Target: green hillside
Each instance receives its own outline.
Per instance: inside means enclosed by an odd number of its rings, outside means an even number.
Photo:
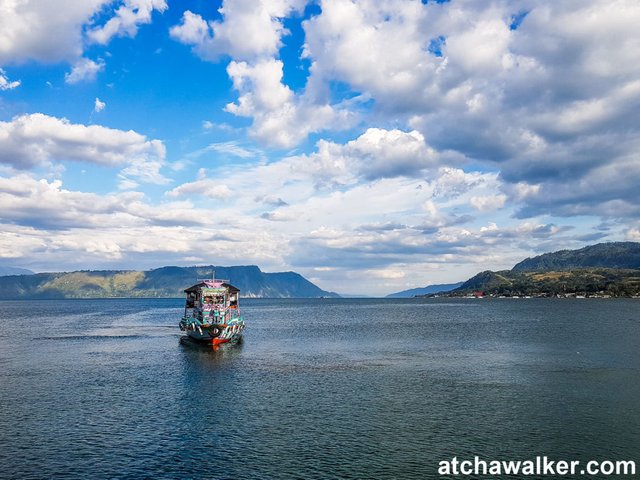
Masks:
[[[495,272],[489,271],[481,272],[467,281],[459,288],[450,293],[455,296],[466,295],[475,292],[481,292],[485,295],[502,296],[573,296],[577,295],[592,296],[628,297],[640,295],[640,269],[622,269],[587,268],[581,269],[558,271],[529,271],[519,272],[511,270]]]
[[[512,270],[482,272],[469,279],[458,288],[450,292],[450,296],[461,296],[481,292],[485,295],[500,296],[578,296],[629,297],[640,296],[640,242],[612,242],[589,246],[576,250],[564,250],[545,254],[525,260],[515,265]]]
[[[282,298],[311,297],[338,297],[336,293],[324,291],[295,272],[267,273],[263,272],[256,266],[219,267],[215,266],[187,267],[169,266],[147,271],[83,271],[56,273],[42,273],[31,275],[17,275],[0,277],[0,299],[43,298],[99,298],[122,297],[182,297],[185,288],[195,283],[197,279],[210,278],[213,270],[217,278],[227,279],[240,290],[243,297]]]
[[[513,267],[512,271],[554,271],[587,268],[640,269],[640,242],[610,242],[589,246],[576,250],[563,250],[525,259]]]

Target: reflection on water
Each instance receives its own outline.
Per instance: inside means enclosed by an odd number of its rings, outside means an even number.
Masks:
[[[242,339],[234,343],[227,343],[219,345],[212,345],[205,342],[198,342],[185,335],[179,338],[181,347],[182,346],[186,353],[190,351],[205,353],[203,357],[208,362],[214,361],[218,359],[238,357],[242,351],[242,347],[244,343]]]
[[[637,300],[339,300],[316,300],[245,300],[245,314],[248,321],[244,344],[213,347],[185,341],[176,325],[182,312],[181,300],[125,300],[0,302],[0,461],[3,478],[356,478],[437,478],[438,461],[456,456],[523,460],[539,454],[567,460],[636,459],[640,442],[640,350],[636,347],[640,327]]]

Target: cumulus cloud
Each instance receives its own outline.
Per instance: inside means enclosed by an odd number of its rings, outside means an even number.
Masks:
[[[507,197],[503,194],[497,194],[499,195],[477,196],[471,197],[470,202],[473,207],[479,211],[484,212],[488,212],[496,210],[502,208],[505,204]]]
[[[96,97],[94,104],[94,112],[98,113],[100,112],[106,107],[106,103],[102,101],[98,98]]]
[[[20,256],[39,249],[57,256],[70,251],[123,260],[172,251],[162,258],[190,258],[206,233],[212,252],[225,258],[255,259],[312,273],[344,290],[364,272],[370,273],[369,292],[386,293],[405,283],[418,282],[460,280],[480,269],[507,267],[534,251],[576,247],[598,238],[638,238],[640,152],[640,65],[636,60],[640,51],[640,7],[636,0],[565,2],[542,0],[526,8],[516,0],[443,2],[322,0],[319,11],[303,21],[304,43],[301,63],[310,74],[301,90],[285,84],[289,55],[280,57],[287,22],[297,23],[305,2],[289,0],[225,0],[215,21],[187,11],[169,34],[206,61],[224,61],[237,98],[225,107],[228,113],[250,119],[249,134],[263,144],[287,149],[302,143],[310,134],[352,127],[365,118],[350,139],[322,138],[309,150],[276,159],[238,142],[215,142],[192,155],[213,152],[242,159],[242,170],[225,163],[169,190],[158,209],[129,191],[101,197],[69,191],[52,182],[9,180],[0,185],[5,194],[14,186],[32,198],[21,211],[15,198],[0,205],[5,217],[0,234],[0,250]],[[98,74],[101,65],[83,57],[83,40],[102,44],[117,36],[130,36],[155,13],[166,9],[166,1],[65,1],[65,19],[48,6],[25,0],[10,3],[0,21],[0,65],[27,60],[77,63],[66,79],[77,82]],[[75,125],[58,118],[25,116],[0,123],[0,158],[6,173],[67,159],[118,167],[121,189],[136,189],[138,182],[168,183],[160,173],[164,160],[164,146],[137,133]],[[75,219],[84,215],[105,223],[105,231],[92,238]],[[52,203],[47,237],[29,230],[45,224],[32,205]],[[207,121],[202,129],[232,131],[230,126]],[[192,204],[215,206],[216,221]],[[571,228],[556,217],[585,216]],[[81,210],[81,202],[104,207],[106,213]],[[50,235],[58,221],[67,235]],[[180,221],[195,228],[179,230]],[[446,271],[455,271],[456,278],[446,278]],[[63,217],[65,207],[76,216]]]
[[[283,83],[283,62],[272,58],[259,61],[253,64],[233,61],[227,66],[227,71],[239,95],[237,102],[228,104],[225,109],[234,115],[252,118],[253,124],[250,132],[252,136],[265,144],[281,148],[290,148],[296,146],[311,133],[331,128],[340,129],[348,128],[353,122],[353,115],[339,106],[334,107],[327,104],[317,104],[307,97],[294,94],[290,88]]]
[[[286,222],[295,220],[299,217],[297,215],[293,215],[291,212],[275,211],[270,212],[265,212],[259,216],[263,219],[274,222]]]
[[[357,138],[343,144],[322,140],[318,142],[316,151],[308,154],[285,157],[275,162],[250,165],[239,171],[235,169],[219,172],[226,184],[237,186],[237,192],[251,192],[253,202],[262,202],[275,206],[284,206],[288,203],[272,193],[280,188],[295,188],[294,198],[304,198],[316,194],[318,190],[329,190],[336,185],[351,186],[366,184],[371,180],[399,177],[419,177],[431,168],[438,167],[438,159],[421,134],[415,131],[405,132],[396,129],[390,130],[371,128]],[[212,181],[206,178],[206,173],[201,169],[199,180],[177,187],[167,194],[174,196],[191,194],[210,196]],[[247,158],[252,151],[236,150],[236,145],[213,144],[216,150],[225,152],[231,147],[231,153]],[[479,180],[477,175],[470,174],[461,181]],[[221,196],[219,191],[215,196]]]
[[[51,63],[74,60],[82,55],[82,27],[110,0],[65,0],[61,2],[42,2],[37,0],[3,1],[0,19],[0,64],[19,63],[29,60]]]
[[[193,45],[195,52],[205,59],[216,59],[216,54],[211,58],[206,54],[212,40],[212,36],[209,24],[199,15],[188,10],[183,13],[181,24],[174,26],[170,29],[170,36],[180,42],[189,45]]]
[[[213,178],[207,178],[205,169],[200,169],[198,173],[198,177],[196,181],[183,184],[167,192],[166,195],[170,197],[189,196],[203,196],[211,199],[222,200],[229,198],[232,193],[228,186]]]
[[[87,34],[90,41],[101,44],[106,44],[115,36],[125,36],[134,37],[137,33],[139,25],[150,23],[153,11],[164,12],[168,7],[165,0],[125,0],[122,5],[117,8],[113,16],[104,25],[95,27],[89,30]]]
[[[193,46],[195,53],[206,60],[215,60],[221,55],[227,55],[240,60],[252,60],[256,58],[276,56],[281,45],[281,38],[286,31],[282,23],[283,19],[291,13],[303,7],[306,2],[302,0],[226,0],[219,11],[223,18],[221,21],[206,21],[199,15],[188,10],[184,12],[181,23],[171,28],[170,35],[180,42]]]
[[[149,140],[144,136],[133,131],[124,131],[93,125],[72,124],[67,120],[36,113],[18,116],[7,122],[0,122],[0,163],[8,164],[18,169],[27,169],[54,161],[75,161],[91,163],[112,167],[125,166],[125,174],[153,183],[165,183],[166,179],[158,172],[164,162],[165,148],[160,140]]]
[[[289,204],[281,198],[273,195],[262,195],[255,198],[255,201],[258,202],[264,203],[265,205],[269,205],[275,207],[288,206]]]
[[[640,18],[640,7],[634,0],[574,2],[538,2],[523,16],[519,2],[507,1],[483,5],[468,2],[356,2],[338,0],[322,3],[322,13],[305,22],[305,54],[312,62],[310,85],[322,85],[332,81],[343,82],[376,101],[375,108],[381,117],[404,118],[410,126],[428,136],[430,145],[441,154],[448,151],[499,170],[507,183],[532,186],[527,195],[517,199],[526,204],[520,214],[593,212],[594,203],[570,194],[595,181],[605,170],[609,179],[616,178],[613,172],[638,162],[636,141],[640,125],[638,118],[640,66],[634,59],[640,52],[640,35],[636,26]],[[586,197],[599,197],[601,201],[627,198],[625,183],[615,183],[609,188],[603,188]],[[618,202],[596,210],[605,215],[613,213]]]
[[[629,242],[630,241],[640,242],[640,228],[636,227],[637,228],[629,228],[626,233],[626,238]]]
[[[0,208],[3,212],[0,216],[0,222],[44,229],[63,230],[78,228],[109,228],[151,225],[175,225],[202,224],[197,213],[188,213],[192,205],[176,202],[169,204],[152,206],[145,201],[143,194],[136,192],[124,192],[116,194],[100,195],[93,193],[69,190],[64,188],[61,180],[49,181],[45,179],[37,179],[25,172],[11,177],[0,177]]]
[[[424,136],[416,131],[405,132],[397,129],[387,130],[376,128],[370,128],[355,140],[347,143],[339,154],[354,158],[357,165],[358,174],[368,179],[374,179],[384,177],[390,177],[402,175],[413,176],[427,167],[434,166],[438,160],[436,152],[427,146]]]
[[[150,23],[153,10],[163,12],[167,7],[166,0],[117,0],[118,6],[110,19],[103,26],[94,23],[102,18],[100,14],[104,8],[111,7],[115,0],[62,0],[58,2],[44,2],[37,0],[11,0],[2,2],[0,18],[0,65],[18,64],[33,60],[38,62],[47,63],[69,62],[74,68],[64,77],[68,84],[86,80],[92,80],[103,67],[102,62],[96,62],[82,57],[87,41],[106,45],[113,36],[135,36],[139,25]]]
[[[185,201],[172,201],[153,204],[140,192],[125,192],[103,195],[66,189],[60,180],[50,181],[22,173],[9,177],[0,176],[0,258],[16,259],[37,269],[53,270],[64,264],[66,269],[81,268],[131,268],[131,265],[157,267],[159,256],[167,263],[179,263],[188,262],[194,251],[206,251],[208,256],[218,258],[221,263],[236,264],[244,260],[263,265],[275,257],[278,248],[270,234],[255,229],[255,220],[240,216],[234,211],[219,209],[212,215],[211,210]]]
[[[339,278],[358,275],[360,286],[379,293],[389,293],[399,282],[388,282],[385,286],[361,277],[364,272],[390,270],[390,280],[398,276],[392,272],[403,272],[408,280],[422,279],[412,286],[423,286],[429,282],[424,278],[439,279],[434,283],[464,280],[489,265],[496,269],[509,268],[522,259],[525,253],[543,245],[549,249],[551,245],[567,247],[580,246],[581,242],[575,236],[567,235],[571,227],[550,224],[526,223],[509,227],[502,227],[491,221],[477,227],[452,223],[426,235],[418,226],[394,224],[388,228],[371,228],[367,226],[353,230],[346,228],[320,228],[293,239],[288,261],[298,269],[322,268],[334,273],[332,277],[339,284],[348,285],[349,280]],[[453,271],[457,277],[451,277]]]
[[[171,183],[170,179],[162,175],[160,171],[164,165],[164,145],[161,146],[162,157],[158,156],[158,152],[146,153],[139,155],[130,157],[127,166],[121,170],[118,176],[121,181],[118,188],[125,190],[128,189],[134,189],[138,186],[138,182],[161,185],[165,185]]]
[[[19,86],[22,83],[19,81],[13,81],[9,80],[5,72],[1,67],[0,69],[0,91],[11,90]]]
[[[353,122],[352,116],[343,108],[317,102],[305,94],[295,94],[283,81],[283,62],[277,58],[282,36],[287,33],[282,22],[285,17],[303,7],[305,2],[300,0],[256,1],[244,0],[227,0],[220,9],[223,19],[219,21],[207,21],[200,16],[189,11],[185,11],[181,23],[170,30],[171,36],[178,41],[193,46],[194,52],[205,60],[215,61],[223,54],[233,57],[226,70],[240,96],[237,101],[227,105],[226,110],[234,115],[252,118],[253,122],[250,132],[254,138],[267,145],[283,148],[295,147],[311,133],[330,128],[348,128]]]
[[[565,181],[548,180],[528,187],[533,193],[528,194],[517,212],[518,217],[529,217],[550,211],[563,216],[595,215],[604,218],[615,219],[625,222],[631,219],[640,218],[640,205],[637,200],[637,186],[640,181],[640,157],[634,154],[610,163],[598,166],[585,173],[576,174],[576,178]],[[510,193],[509,189],[505,190]]]
[[[415,177],[428,168],[437,166],[438,156],[426,143],[422,134],[416,131],[405,132],[397,129],[391,130],[369,128],[359,137],[344,144],[339,144],[325,140],[320,140],[317,145],[317,151],[311,154],[290,158],[292,172],[307,174],[318,186],[336,184],[347,184],[392,177],[403,176]]]
[[[92,81],[96,79],[97,74],[103,70],[105,65],[103,61],[96,62],[86,58],[82,58],[75,63],[72,68],[71,71],[65,74],[65,82],[69,84],[74,84],[85,81]]]

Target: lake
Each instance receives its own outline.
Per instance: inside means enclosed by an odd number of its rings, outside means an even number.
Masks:
[[[635,460],[640,466],[640,299],[346,299],[244,300],[243,311],[247,324],[244,344],[214,351],[183,343],[177,325],[184,305],[180,299],[116,299],[0,302],[0,478],[134,478],[325,479],[329,478],[436,479],[440,460],[480,457],[487,460],[524,460],[543,455],[559,460]]]

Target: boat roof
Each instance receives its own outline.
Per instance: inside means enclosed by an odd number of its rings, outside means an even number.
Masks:
[[[185,293],[195,292],[204,288],[223,288],[227,289],[231,293],[236,293],[241,291],[236,287],[224,280],[204,280],[184,290]]]

